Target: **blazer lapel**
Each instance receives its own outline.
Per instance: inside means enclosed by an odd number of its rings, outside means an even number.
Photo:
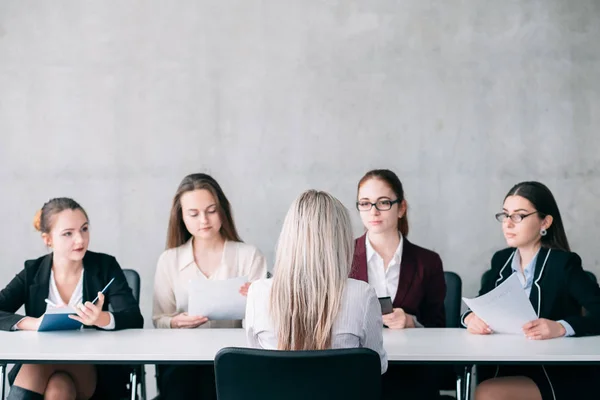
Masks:
[[[37,318],[44,314],[47,307],[45,301],[48,297],[49,291],[49,283],[52,264],[52,253],[50,253],[42,260],[32,283],[29,288],[29,297],[28,301],[29,309],[27,313]]]
[[[542,293],[538,289],[539,285],[538,281],[542,278],[542,275],[546,269],[547,257],[549,258],[549,252],[551,252],[549,249],[542,247],[539,251],[536,262],[533,280],[529,298],[532,305],[537,315],[540,316],[541,314],[541,297]]]
[[[88,257],[89,252],[84,256],[83,265],[84,270],[83,277],[83,295],[82,302],[90,301],[94,300],[100,290],[101,291],[103,289],[100,275],[101,270],[95,263],[91,262],[89,255]]]
[[[418,267],[414,247],[404,236],[403,243],[402,258],[400,268],[400,275],[397,292],[393,303],[395,307],[399,307],[403,303],[411,288]]]
[[[355,249],[352,268],[350,276],[351,278],[368,282],[368,272],[366,254],[366,234],[355,240]]]

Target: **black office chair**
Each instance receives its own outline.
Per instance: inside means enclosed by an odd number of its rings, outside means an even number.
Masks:
[[[217,394],[219,400],[237,400],[245,398],[267,400],[275,399],[298,400],[327,400],[336,398],[348,400],[377,399],[381,397],[381,367],[379,355],[375,351],[364,348],[340,349],[316,351],[286,351],[239,348],[223,348],[216,354],[215,367]]]
[[[143,364],[134,367],[130,375],[130,379],[131,399],[133,400],[137,399],[138,384],[140,385],[141,399],[146,400],[146,390],[145,367]],[[140,297],[141,280],[139,275],[135,270],[129,269],[123,269],[123,272],[128,283],[132,291],[134,297],[139,305]]]

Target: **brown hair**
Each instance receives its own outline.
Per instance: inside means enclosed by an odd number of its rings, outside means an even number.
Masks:
[[[60,197],[62,198],[54,198],[45,203],[41,209],[36,213],[33,222],[34,228],[39,232],[48,234],[51,231],[53,222],[53,217],[63,211],[68,210],[80,210],[85,216],[89,220],[87,213],[81,206],[81,205],[71,198]]]
[[[200,189],[208,190],[213,196],[215,200],[222,225],[219,233],[227,240],[241,242],[234,223],[230,204],[228,200],[217,181],[209,175],[201,173],[195,173],[185,177],[180,184],[173,199],[168,228],[166,249],[178,247],[187,242],[192,236],[186,227],[183,220],[181,202],[181,196],[185,193]]]
[[[363,184],[369,180],[374,179],[378,179],[386,183],[396,195],[399,206],[402,201],[405,201],[403,187],[401,181],[395,173],[386,169],[375,169],[366,173],[361,179],[358,184],[357,190],[357,194]],[[408,210],[406,210],[403,216],[398,219],[398,229],[404,237],[408,236],[409,230],[407,215]]]

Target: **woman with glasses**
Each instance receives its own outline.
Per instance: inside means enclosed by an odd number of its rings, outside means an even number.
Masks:
[[[506,280],[511,274],[516,274],[524,290],[529,297],[538,318],[525,324],[522,329],[525,337],[532,340],[542,340],[570,336],[600,335],[600,288],[587,275],[577,254],[570,251],[561,216],[556,202],[548,187],[538,182],[523,182],[514,186],[505,197],[502,212],[496,214],[496,219],[501,222],[505,239],[509,247],[496,253],[491,260],[491,270],[484,281],[479,295],[487,293]],[[509,366],[478,367],[478,376],[481,383],[475,393],[476,400],[495,399],[576,399],[598,398],[592,381],[598,378],[593,367],[559,366]],[[469,332],[476,334],[491,334],[491,329],[473,312],[467,311],[462,319]],[[582,307],[587,311],[583,314]]]
[[[442,262],[438,254],[413,244],[407,239],[408,233],[407,207],[402,184],[394,172],[384,169],[368,171],[359,182],[356,206],[366,230],[365,234],[356,240],[351,277],[368,282],[375,290],[379,299],[386,298],[392,303],[392,311],[382,316],[384,325],[391,329],[399,329],[433,327],[445,327],[445,313],[444,302],[446,291]],[[439,394],[431,368],[390,366],[383,380],[384,398],[434,398]],[[399,392],[399,381],[402,388]]]

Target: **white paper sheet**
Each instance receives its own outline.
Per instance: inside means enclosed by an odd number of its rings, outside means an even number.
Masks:
[[[522,287],[517,275],[514,273],[509,278],[493,290],[479,297],[471,299],[462,298],[466,305],[481,319],[486,322],[493,332],[500,333],[523,334],[522,328],[524,324],[538,318],[525,291]]]
[[[244,318],[246,305],[246,297],[241,295],[239,292],[240,287],[248,282],[247,277],[237,277],[224,280],[192,280],[189,284],[189,293],[188,314],[196,316],[204,316],[212,320],[240,320]]]

